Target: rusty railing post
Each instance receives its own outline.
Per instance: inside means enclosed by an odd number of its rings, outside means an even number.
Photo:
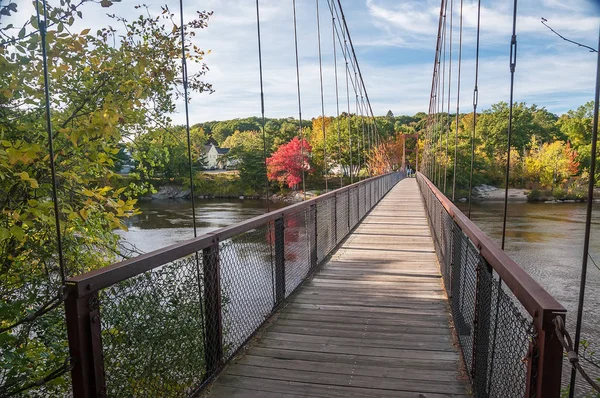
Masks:
[[[93,285],[86,286],[91,293],[78,298],[78,285],[67,282],[67,298],[65,302],[65,310],[70,354],[73,366],[71,371],[73,391],[73,397],[77,398],[100,397],[106,397],[106,388],[101,337],[101,329],[98,292],[92,291]]]
[[[534,320],[534,323],[536,336],[530,344],[528,356],[526,397],[541,397],[556,398],[560,397],[563,356],[563,348],[555,332],[555,327],[552,321],[556,316],[561,316],[565,321],[565,313],[548,311],[541,314]]]
[[[284,300],[286,291],[285,270],[285,234],[284,217],[275,220],[275,262],[275,279],[276,305],[280,304]]]
[[[220,367],[223,359],[222,324],[222,311],[220,277],[220,265],[219,242],[215,238],[212,245],[204,249],[202,253],[203,263],[204,286],[205,300],[205,337],[206,347],[204,347],[204,351],[206,366],[206,378],[211,377]]]

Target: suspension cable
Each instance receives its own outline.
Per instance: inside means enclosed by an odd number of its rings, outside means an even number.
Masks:
[[[297,29],[296,6],[296,0],[293,0],[293,19],[294,31],[295,53],[296,70],[297,90],[298,103],[299,117],[299,125],[301,140],[301,167],[302,177],[303,197],[306,201],[305,177],[304,166],[304,133],[302,125],[301,95],[300,84],[299,62],[298,49]]]
[[[373,118],[375,117],[372,108],[368,95],[364,81],[356,55],[350,34],[350,32],[348,28],[347,23],[340,0],[337,0],[341,16],[341,20],[345,29],[347,33],[349,42],[353,57],[358,73],[367,103],[369,107],[370,113]],[[375,131],[377,132],[376,124],[375,126]]]
[[[591,153],[587,200],[586,211],[586,218],[583,255],[578,304],[574,351],[578,354],[580,342],[584,301],[585,295],[590,240],[594,193],[596,165],[599,114],[600,92],[600,52],[598,52],[595,96],[594,103],[593,128],[591,141]],[[571,374],[570,383],[569,397],[573,398],[576,379],[576,370],[574,367]],[[598,48],[600,50],[600,35],[599,33]]]
[[[510,46],[510,94],[508,130],[507,139],[507,156],[505,182],[504,205],[503,223],[502,234],[501,249],[504,250],[505,246],[506,234],[507,212],[509,182],[510,164],[511,139],[512,135],[513,109],[514,79],[514,75],[516,67],[517,51],[516,25],[517,9],[517,4],[518,0],[514,0],[512,31]]]
[[[351,185],[353,182],[353,164],[352,141],[352,136],[350,114],[349,79],[349,70],[347,54],[347,48],[344,47],[342,48],[346,66],[345,69],[346,84],[347,108],[347,114],[348,136],[349,147],[350,163],[350,179]],[[345,43],[346,42],[345,31],[342,31],[342,35]]]
[[[47,14],[47,7],[46,0],[42,0],[43,14],[43,21],[40,17],[40,9],[39,0],[36,0],[36,14],[41,38],[44,87],[45,102],[46,124],[48,139],[49,160],[51,173],[52,195],[54,213],[55,228],[61,281],[61,285],[65,284],[66,278],[65,261],[63,249],[62,236],[60,224],[60,217],[58,200],[57,175],[56,170],[53,137],[53,129],[51,119],[49,79],[47,56],[46,28],[48,19]]]
[[[445,104],[445,88],[446,66],[446,48],[447,42],[446,38],[447,24],[447,9],[448,3],[446,0],[444,12],[443,30],[442,75],[442,82],[440,86],[441,105],[439,117],[439,126],[438,147],[441,153],[443,147],[444,125],[444,120],[443,113],[445,109],[444,102]],[[442,165],[440,161],[439,166],[439,175],[438,186],[442,191],[443,187],[442,182],[442,169],[441,171]]]
[[[193,231],[194,237],[197,237],[196,214],[194,188],[193,171],[193,165],[191,149],[191,137],[190,133],[189,110],[188,79],[185,44],[185,30],[183,12],[183,0],[179,0],[180,12],[181,36],[182,81],[184,93],[184,100],[186,124],[187,147],[189,168],[190,189],[193,224]]]
[[[340,114],[339,107],[339,98],[338,75],[337,66],[336,39],[336,35],[335,18],[330,0],[327,0],[330,10],[332,21],[332,36],[334,68],[335,83],[336,103],[336,110],[337,132],[338,154],[338,160],[340,168],[340,187],[343,187],[343,176],[344,176],[342,163],[341,148]]]
[[[471,152],[470,167],[469,180],[468,203],[468,218],[471,219],[472,196],[474,164],[474,145],[476,129],[478,97],[478,82],[479,60],[480,34],[481,6],[481,0],[478,0],[477,13],[476,43],[475,72],[475,81],[473,95],[473,122],[471,136]]]
[[[265,120],[264,92],[263,79],[262,56],[260,22],[259,1],[260,0],[256,0],[257,33],[258,49],[259,71],[260,90],[261,112],[261,126],[263,142],[263,156],[265,167],[265,182],[266,196],[267,212],[270,212],[270,203],[269,198],[270,194],[269,189],[269,182],[267,170],[267,152],[266,143]]]
[[[463,0],[460,0],[459,44],[458,62],[457,83],[457,92],[456,115],[456,122],[454,142],[454,157],[453,176],[452,197],[452,201],[455,201],[456,180],[457,168],[458,142],[459,115],[460,113],[460,94],[461,72],[462,45],[463,23]]]
[[[317,31],[318,41],[319,74],[320,76],[320,86],[322,119],[321,120],[323,139],[323,173],[325,180],[325,191],[328,192],[328,166],[326,149],[327,145],[326,136],[324,102],[323,77],[321,42],[320,22],[319,5],[319,0],[315,0],[316,4]]]
[[[448,154],[448,145],[450,125],[450,107],[451,103],[452,69],[452,49],[453,27],[453,0],[450,0],[450,15],[449,20],[450,30],[449,57],[448,80],[448,97],[447,106],[446,125],[445,148],[444,176],[444,194],[447,195],[447,182]]]

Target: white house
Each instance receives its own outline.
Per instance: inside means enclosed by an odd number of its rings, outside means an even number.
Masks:
[[[204,154],[206,162],[206,168],[210,170],[223,169],[234,166],[234,162],[227,158],[226,154],[227,155],[231,149],[227,148],[222,148],[218,147],[211,143],[210,145],[205,145],[204,150]]]

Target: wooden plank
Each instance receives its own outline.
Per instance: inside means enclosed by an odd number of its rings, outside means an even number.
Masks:
[[[317,332],[323,330],[333,329],[341,331],[360,332],[367,331],[373,333],[382,333],[391,334],[395,336],[401,336],[405,334],[440,335],[446,336],[452,334],[448,328],[440,327],[430,327],[403,325],[394,325],[390,326],[382,325],[358,323],[335,323],[331,321],[307,320],[293,320],[278,318],[276,323],[271,327],[280,326],[285,326],[297,328],[306,327]]]
[[[373,367],[381,369],[391,369],[401,374],[404,369],[441,370],[449,370],[454,369],[453,363],[458,367],[458,360],[454,363],[450,361],[431,361],[426,359],[416,358],[395,358],[368,356],[362,356],[351,354],[346,354],[277,349],[265,347],[253,347],[250,355],[265,356],[271,358],[277,358],[288,361],[297,360],[343,364],[355,366],[357,365]]]
[[[432,397],[467,396],[469,384],[461,377],[459,352],[453,343],[448,305],[427,220],[415,180],[404,180],[387,195],[312,279],[306,282],[272,319],[269,326],[253,341],[245,353],[229,365],[213,384],[210,395],[220,397],[271,397],[275,396],[353,397],[375,396],[388,397]]]
[[[379,389],[369,389],[350,386],[331,386],[314,383],[305,383],[289,381],[237,376],[225,374],[217,381],[215,389],[208,394],[215,396],[227,397],[228,395],[221,395],[217,388],[223,385],[238,386],[242,388],[285,394],[290,393],[290,391],[301,392],[302,396],[311,397],[322,397],[349,398],[371,396],[406,398],[414,398],[419,396],[413,392],[394,391]],[[426,398],[466,397],[466,394],[427,394]]]
[[[269,334],[266,336],[272,336],[271,333],[277,333],[296,334],[312,336],[317,336],[357,338],[367,338],[374,341],[383,341],[387,344],[396,344],[400,341],[420,340],[418,342],[430,342],[435,343],[444,342],[445,345],[452,342],[451,334],[447,331],[443,331],[439,333],[429,334],[424,336],[420,333],[418,328],[415,328],[410,331],[405,331],[402,335],[402,340],[397,333],[376,332],[366,328],[350,330],[340,329],[332,325],[328,328],[321,326],[318,329],[313,327],[304,327],[297,325],[291,325],[277,323],[269,328]]]
[[[412,368],[408,366],[402,367],[393,367],[383,368],[380,366],[367,366],[354,363],[334,362],[318,361],[312,360],[279,358],[266,356],[247,355],[235,362],[238,364],[261,367],[280,369],[297,370],[305,370],[326,373],[349,374],[355,374],[364,376],[389,378],[394,379],[415,380],[428,381],[432,379],[439,381],[451,382],[456,381],[456,371],[447,369],[433,369],[425,370]]]
[[[409,359],[425,359],[434,361],[455,363],[459,359],[458,354],[455,350],[449,351],[444,351],[424,350],[420,348],[410,349],[398,349],[374,347],[361,347],[323,343],[295,342],[284,341],[268,339],[262,339],[256,342],[257,346],[268,348],[280,349],[297,351],[320,352],[348,354],[362,356],[381,357],[398,358],[403,357]]]
[[[332,386],[350,386],[369,389],[423,393],[439,393],[462,394],[466,392],[463,386],[454,382],[449,382],[429,380],[421,380],[418,385],[410,380],[369,376],[369,377],[353,374],[326,373],[303,370],[274,369],[238,364],[227,369],[227,374],[231,375],[251,377],[257,377],[267,379],[311,383]]]

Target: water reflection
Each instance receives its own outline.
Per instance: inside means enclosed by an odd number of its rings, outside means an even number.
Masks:
[[[119,234],[128,242],[144,252],[148,252],[178,242],[193,238],[193,222],[191,205],[189,201],[164,200],[160,201],[141,202],[139,206],[142,213],[127,220],[128,232],[120,231]],[[229,225],[266,213],[266,202],[259,200],[215,200],[200,200],[196,205],[196,218],[198,235],[204,234]],[[285,207],[288,203],[278,202],[271,202],[269,206],[273,209]]]

